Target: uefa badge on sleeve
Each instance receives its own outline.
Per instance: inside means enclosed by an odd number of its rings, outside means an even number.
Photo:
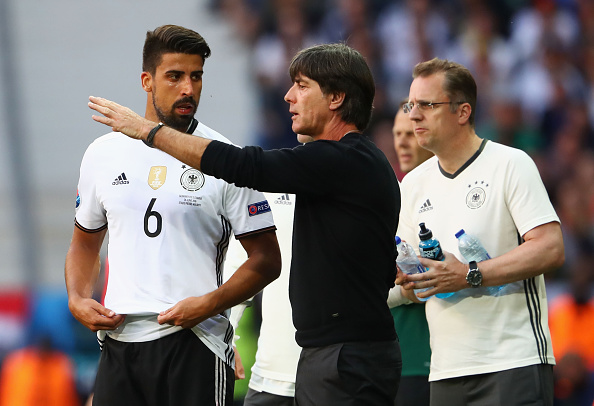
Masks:
[[[269,204],[267,200],[256,203],[250,204],[249,204],[247,208],[248,208],[248,213],[250,217],[256,216],[257,215],[268,212],[272,212]]]

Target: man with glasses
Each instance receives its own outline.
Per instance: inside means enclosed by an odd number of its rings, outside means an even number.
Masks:
[[[418,297],[428,297],[441,292],[457,292],[447,300],[433,297],[425,303],[432,353],[429,379],[431,383],[430,404],[454,406],[477,405],[553,405],[553,358],[547,319],[547,300],[543,273],[563,265],[564,249],[559,220],[551,204],[535,164],[523,151],[482,139],[475,132],[474,117],[477,94],[475,82],[470,72],[460,64],[436,59],[415,65],[408,103],[403,106],[413,124],[415,135],[420,145],[436,155],[413,170],[404,178],[401,186],[403,199],[398,235],[414,245],[418,244],[419,223],[424,222],[440,241],[445,254],[445,261],[421,260],[428,272],[415,275],[398,274],[397,283],[402,283],[410,299],[415,300],[412,288],[431,288]],[[455,234],[461,229],[479,238],[492,258],[484,261],[467,263],[460,254]],[[485,287],[507,285],[495,295],[489,295]]]

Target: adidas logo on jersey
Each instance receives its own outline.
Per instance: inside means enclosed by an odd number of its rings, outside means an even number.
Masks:
[[[290,195],[288,194],[284,194],[284,195],[274,200],[274,204],[291,205],[292,205],[292,201],[290,199]]]
[[[122,172],[117,178],[116,177],[113,183],[112,181],[112,185],[129,184],[129,182],[126,177],[125,173]]]
[[[420,213],[427,212],[425,211],[433,210],[433,206],[432,206],[430,201],[428,198],[423,204],[420,209],[419,212]]]

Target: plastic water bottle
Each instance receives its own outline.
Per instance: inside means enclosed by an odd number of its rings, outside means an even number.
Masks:
[[[458,241],[458,246],[460,252],[467,262],[476,261],[477,263],[491,258],[487,251],[483,246],[478,238],[468,234],[462,229],[455,234]],[[504,285],[500,286],[495,286],[485,287],[490,295],[494,295],[502,289]]]
[[[419,261],[419,260],[413,248],[409,244],[404,241],[402,241],[400,237],[396,236],[395,238],[398,254],[396,262],[399,268],[406,274],[413,274],[422,273],[426,271]],[[428,290],[430,288],[423,288],[419,289],[413,289],[416,295],[421,292]],[[419,300],[424,301],[428,300],[430,298],[418,298]]]
[[[427,228],[424,222],[419,224],[420,228],[419,236],[420,240],[419,245],[420,254],[422,257],[434,260],[443,261],[445,257],[441,248],[441,246],[438,240],[434,238],[431,230]],[[443,299],[453,296],[454,292],[448,292],[446,293],[440,293],[436,294],[437,297]]]

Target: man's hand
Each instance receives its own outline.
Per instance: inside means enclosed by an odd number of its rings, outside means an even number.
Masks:
[[[397,283],[401,284],[405,290],[431,288],[424,292],[418,294],[418,298],[427,298],[438,293],[456,292],[468,287],[466,280],[466,276],[468,269],[468,265],[461,262],[452,254],[444,251],[445,261],[439,261],[423,258],[419,258],[421,263],[427,270],[426,272],[409,275],[403,274],[397,278]]]
[[[74,317],[82,324],[94,332],[101,330],[112,330],[120,326],[125,321],[125,315],[117,314],[111,310],[106,308],[93,299],[87,298],[82,298],[77,300],[73,299],[69,300],[69,308]]]
[[[191,328],[210,317],[212,313],[212,307],[207,298],[208,294],[204,296],[196,297],[190,297],[182,300],[169,309],[161,312],[158,316],[158,322],[161,324],[168,324],[185,328]]]
[[[245,371],[239,352],[235,346],[233,346],[233,348],[235,356],[235,380],[240,380],[245,379]]]
[[[396,285],[400,285],[401,292],[402,296],[415,303],[425,303],[419,299],[413,289],[416,288],[416,284],[413,282],[406,282],[405,275],[397,265],[397,276],[395,282]]]
[[[114,102],[103,98],[90,96],[88,106],[103,116],[92,115],[93,120],[111,127],[113,131],[120,132],[132,138],[139,139],[146,139],[151,129],[155,127],[158,123],[153,122],[142,117],[130,109]]]

